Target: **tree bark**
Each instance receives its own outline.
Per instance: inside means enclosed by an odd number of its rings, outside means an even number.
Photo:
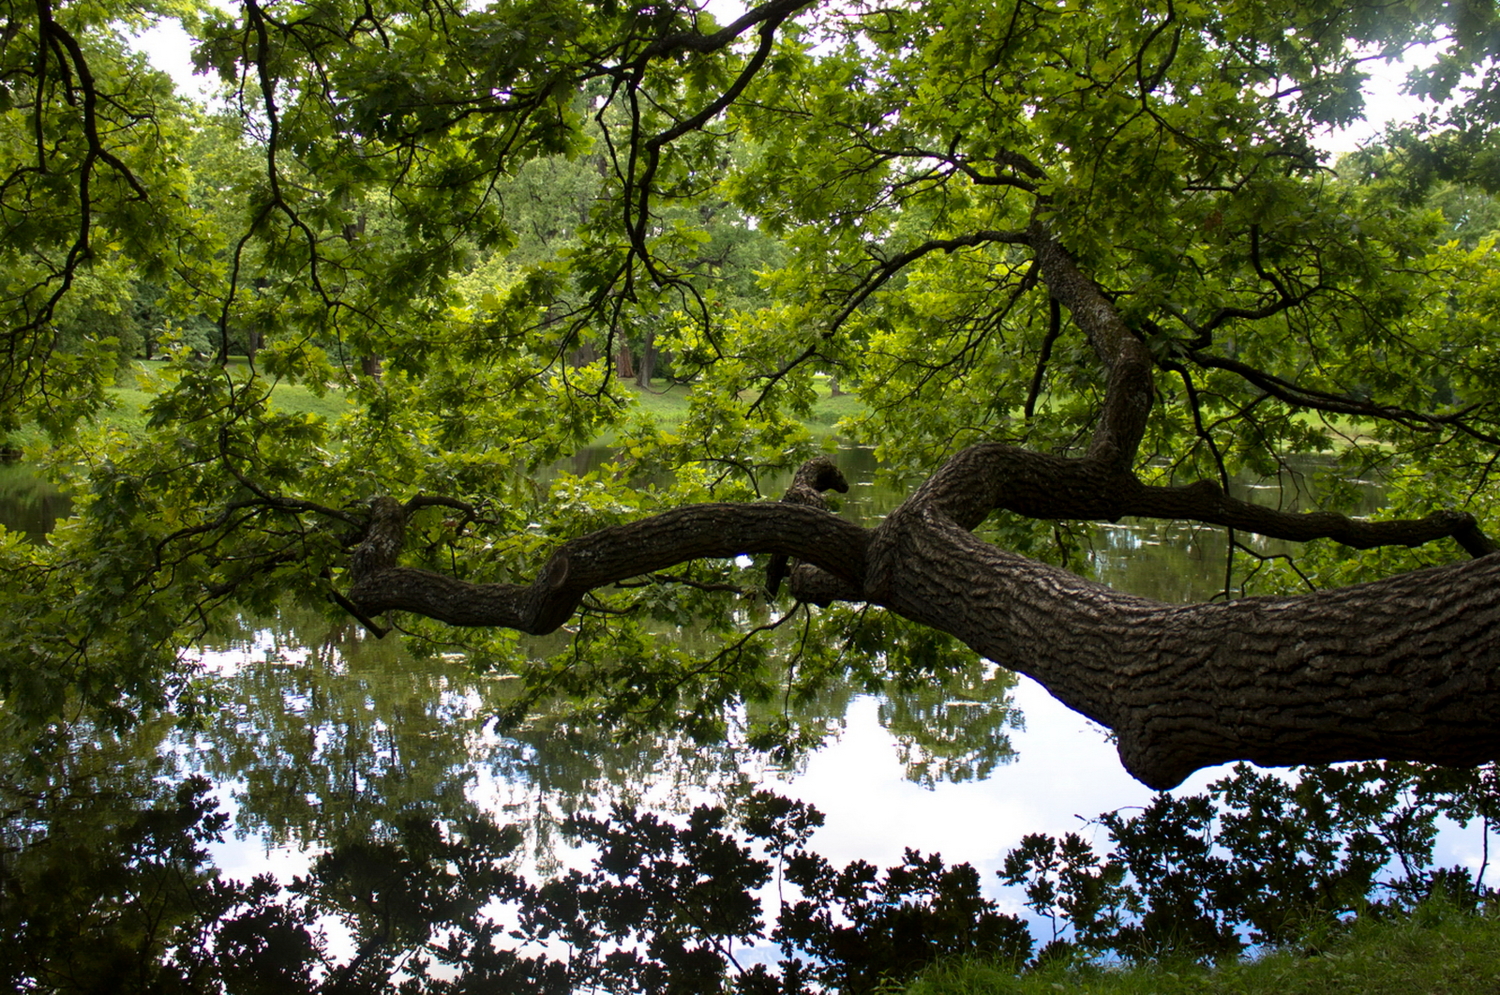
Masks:
[[[884,558],[880,603],[906,617],[951,632],[986,658],[1035,678],[1062,702],[1114,731],[1123,765],[1136,777],[1153,788],[1170,788],[1201,767],[1237,760],[1276,765],[1381,758],[1464,765],[1500,758],[1500,556],[1493,556],[1296,598],[1248,598],[1230,602],[1174,606],[1125,595],[986,544],[935,510],[912,508],[875,545],[874,558]]]
[[[578,368],[587,366],[598,360],[598,349],[591,343],[584,343],[568,354],[568,362],[571,367]]]

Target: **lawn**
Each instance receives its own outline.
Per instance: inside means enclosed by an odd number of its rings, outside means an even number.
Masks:
[[[654,379],[650,390],[640,388],[632,382],[624,384],[642,413],[649,414],[667,428],[680,422],[687,415],[690,387]],[[841,419],[863,413],[866,408],[856,395],[845,392],[836,397],[832,396],[827,378],[819,376],[814,385],[817,397],[812,415],[806,423],[816,435],[828,434]]]
[[[1151,963],[1132,967],[1045,968],[1020,974],[1012,967],[964,957],[935,965],[902,990],[902,995],[1249,995],[1427,995],[1496,995],[1500,990],[1500,919],[1493,915],[1470,915],[1442,906],[1424,906],[1406,918],[1358,924],[1343,934],[1293,949],[1211,967],[1194,964]]]
[[[144,428],[147,408],[161,384],[156,372],[162,365],[159,361],[137,361],[122,371],[115,386],[109,390],[110,408],[104,416],[107,423],[129,432],[138,432]],[[641,412],[654,416],[663,427],[673,427],[686,417],[691,387],[656,379],[648,391],[628,381],[620,384]],[[273,389],[271,404],[276,410],[296,414],[313,414],[333,421],[349,410],[349,403],[337,388],[328,389],[320,396],[306,386],[299,384],[279,384]],[[842,418],[860,413],[864,410],[858,398],[849,392],[833,398],[826,379],[820,377],[815,388],[820,396],[808,426],[817,435],[827,435]],[[43,432],[35,426],[26,426],[4,441],[21,446],[41,444],[46,441]],[[243,360],[233,360],[229,366],[231,374],[241,374],[248,368]]]

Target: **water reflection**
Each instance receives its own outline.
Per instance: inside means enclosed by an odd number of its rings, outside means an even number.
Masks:
[[[999,765],[1016,759],[1008,731],[1024,727],[1024,717],[1011,696],[1015,676],[980,660],[975,660],[940,683],[888,693],[881,698],[878,711],[879,724],[895,741],[896,754],[907,780],[930,788],[941,782],[957,783],[988,778]]]
[[[517,681],[474,673],[461,658],[412,658],[393,641],[373,641],[352,625],[331,627],[320,616],[284,617],[242,642],[204,654],[220,707],[203,730],[183,733],[188,768],[229,787],[236,809],[235,831],[273,846],[309,846],[339,838],[367,836],[415,811],[450,824],[487,809],[524,828],[534,858],[546,866],[558,822],[570,813],[604,811],[618,801],[682,811],[707,794],[726,798],[749,791],[769,774],[767,761],[734,735],[719,743],[698,743],[668,732],[621,741],[561,703],[545,705],[520,726],[499,732],[493,719],[514,702]],[[1005,732],[1018,718],[1008,699],[1012,678],[976,662],[942,686],[928,685],[891,693],[882,705],[881,720],[897,743],[910,777],[921,782],[982,778],[1013,756]],[[836,729],[856,690],[843,685],[801,705],[795,722]]]
[[[24,464],[0,462],[0,526],[12,531],[24,533],[33,542],[40,542],[52,528],[58,518],[66,516],[70,511],[72,502],[61,490],[39,476]]]
[[[1226,596],[1235,597],[1245,592],[1236,587],[1257,559],[1290,555],[1298,545],[1239,532],[1232,540],[1228,530],[1192,522],[1126,518],[1117,523],[1097,523],[1088,530],[1086,559],[1096,579],[1130,593],[1170,603],[1184,603]],[[1329,459],[1305,457],[1286,461],[1281,477],[1263,478],[1245,475],[1231,481],[1230,494],[1237,499],[1290,512],[1318,510],[1317,496],[1335,483],[1346,514],[1355,517],[1367,516],[1381,508],[1385,491],[1378,482],[1367,480],[1328,480],[1336,465]]]
[[[559,703],[537,709],[525,723],[499,731],[494,720],[516,699],[517,681],[474,672],[461,657],[413,657],[395,640],[374,641],[352,624],[331,624],[321,616],[288,614],[250,624],[236,637],[203,650],[204,674],[220,704],[197,729],[180,728],[163,715],[122,737],[81,724],[43,736],[0,740],[0,936],[18,936],[17,917],[27,916],[64,936],[90,935],[102,916],[122,927],[122,942],[137,942],[178,913],[158,909],[152,926],[137,898],[145,888],[179,903],[194,901],[210,870],[205,847],[217,833],[210,789],[228,803],[234,835],[257,848],[315,852],[345,839],[388,839],[414,816],[456,827],[485,812],[522,830],[529,861],[543,873],[557,867],[559,822],[570,813],[606,810],[616,800],[681,812],[708,795],[729,799],[780,773],[734,735],[707,745],[665,732],[623,742]],[[1011,733],[1023,727],[1010,676],[974,659],[942,681],[889,690],[873,707],[887,755],[842,751],[851,771],[896,761],[907,782],[927,788],[988,778],[1014,758]],[[1175,523],[1127,522],[1090,529],[1083,553],[1096,578],[1132,592],[1168,601],[1198,600],[1222,589],[1229,546],[1224,531]],[[0,467],[0,522],[39,538],[67,505],[66,498],[16,467]],[[877,485],[872,453],[850,450],[838,460],[854,484],[841,513],[869,525],[894,508],[908,492]],[[860,687],[845,682],[800,705],[799,723],[839,731],[851,710],[872,708]],[[1248,481],[1237,484],[1253,500],[1284,505],[1303,498],[1307,488]],[[1379,503],[1378,487],[1361,489],[1369,512]],[[602,457],[595,452],[572,468],[586,472]],[[1077,808],[1091,812],[1108,804],[1079,799]],[[1264,556],[1278,551],[1273,543],[1250,546]]]
[[[146,960],[163,956],[171,943],[185,940],[174,931],[197,914],[197,905],[214,882],[206,848],[220,824],[206,799],[208,782],[184,780],[176,752],[166,747],[173,723],[158,717],[123,737],[82,723],[71,728],[21,732],[5,723],[0,730],[0,930],[0,977],[17,990],[111,990],[126,971]]]

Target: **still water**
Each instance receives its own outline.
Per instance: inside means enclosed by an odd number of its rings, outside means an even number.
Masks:
[[[621,800],[669,813],[760,786],[810,802],[828,817],[811,846],[838,866],[859,858],[882,867],[900,863],[905,847],[973,864],[1004,911],[1025,915],[1020,895],[1001,888],[993,872],[1027,832],[1103,834],[1087,820],[1104,811],[1145,804],[1152,794],[1124,774],[1104,733],[1023,678],[1017,682],[977,661],[951,687],[877,699],[846,686],[822,697],[809,717],[832,730],[828,743],[790,768],[779,768],[733,741],[708,748],[667,734],[622,743],[559,708],[500,735],[492,719],[517,693],[513,680],[474,674],[461,657],[413,660],[395,639],[372,640],[357,627],[289,614],[248,625],[239,638],[196,651],[219,702],[198,730],[156,720],[124,738],[103,733],[57,745],[56,757],[0,756],[0,791],[33,777],[37,766],[49,767],[45,781],[127,805],[145,803],[188,774],[207,775],[231,828],[211,849],[213,863],[228,877],[244,880],[267,872],[289,882],[329,840],[367,835],[414,811],[447,823],[481,811],[524,829],[530,863],[543,874],[576,860],[556,833],[560,819],[575,812],[604,812]],[[1097,578],[1118,588],[1170,602],[1212,597],[1222,584],[1227,541],[1222,531],[1173,523],[1124,523],[1095,528],[1084,538],[1083,553]],[[0,524],[40,536],[66,507],[66,499],[17,467],[0,467]],[[900,502],[905,493],[879,486],[870,453],[845,450],[838,461],[856,484],[841,513],[871,522]],[[58,828],[43,812],[9,805],[3,841],[14,847]],[[1477,830],[1444,832],[1437,864],[1481,867],[1482,841]],[[1242,482],[1251,499],[1291,503],[1298,489],[1271,482]],[[1201,771],[1178,791],[1196,792],[1225,771]],[[1367,512],[1379,504],[1379,489],[1366,487]],[[944,728],[939,746],[922,731]]]

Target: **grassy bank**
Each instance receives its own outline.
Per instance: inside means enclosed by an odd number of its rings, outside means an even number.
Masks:
[[[1257,959],[1215,966],[1149,964],[1125,969],[1056,967],[1017,976],[1014,969],[965,958],[935,965],[902,991],[903,995],[1082,995],[1417,995],[1495,995],[1500,992],[1500,917],[1468,915],[1445,909],[1423,908],[1404,920],[1359,924],[1343,935],[1309,945],[1306,949],[1273,952]]]
[[[653,382],[650,389],[644,389],[631,382],[620,383],[619,387],[632,396],[639,410],[654,417],[666,426],[674,425],[686,417],[691,387],[658,380]],[[827,379],[819,376],[814,385],[817,396],[812,414],[807,423],[815,432],[829,430],[843,418],[863,413],[865,409],[858,397],[846,392],[836,396],[832,395]]]
[[[138,361],[120,374],[117,385],[108,391],[110,408],[103,416],[105,424],[130,432],[143,430],[147,417],[146,410],[161,386],[154,371],[161,363]],[[643,389],[631,382],[621,382],[616,385],[644,413],[652,415],[665,427],[672,428],[687,416],[691,388],[657,379],[650,389]],[[329,389],[320,396],[302,384],[279,384],[272,390],[271,403],[276,410],[296,414],[312,414],[333,420],[349,410],[349,403],[338,389]],[[858,398],[848,392],[833,398],[826,380],[820,378],[816,386],[819,397],[808,426],[816,433],[825,434],[844,417],[857,414],[864,410]],[[28,425],[12,435],[8,442],[22,447],[46,442],[42,430]],[[243,360],[230,364],[231,372],[244,369]]]
[[[164,364],[156,361],[136,361],[117,375],[116,385],[106,390],[107,408],[99,417],[104,425],[131,433],[143,431],[148,417],[147,409],[161,388],[155,370]],[[348,410],[349,404],[338,390],[329,390],[320,397],[306,386],[295,384],[281,384],[274,388],[271,401],[273,408],[284,412],[300,414],[310,413],[334,420]],[[2,440],[16,446],[44,445],[47,441],[45,433],[34,425],[26,425]],[[243,360],[229,364],[232,372],[246,368]]]

